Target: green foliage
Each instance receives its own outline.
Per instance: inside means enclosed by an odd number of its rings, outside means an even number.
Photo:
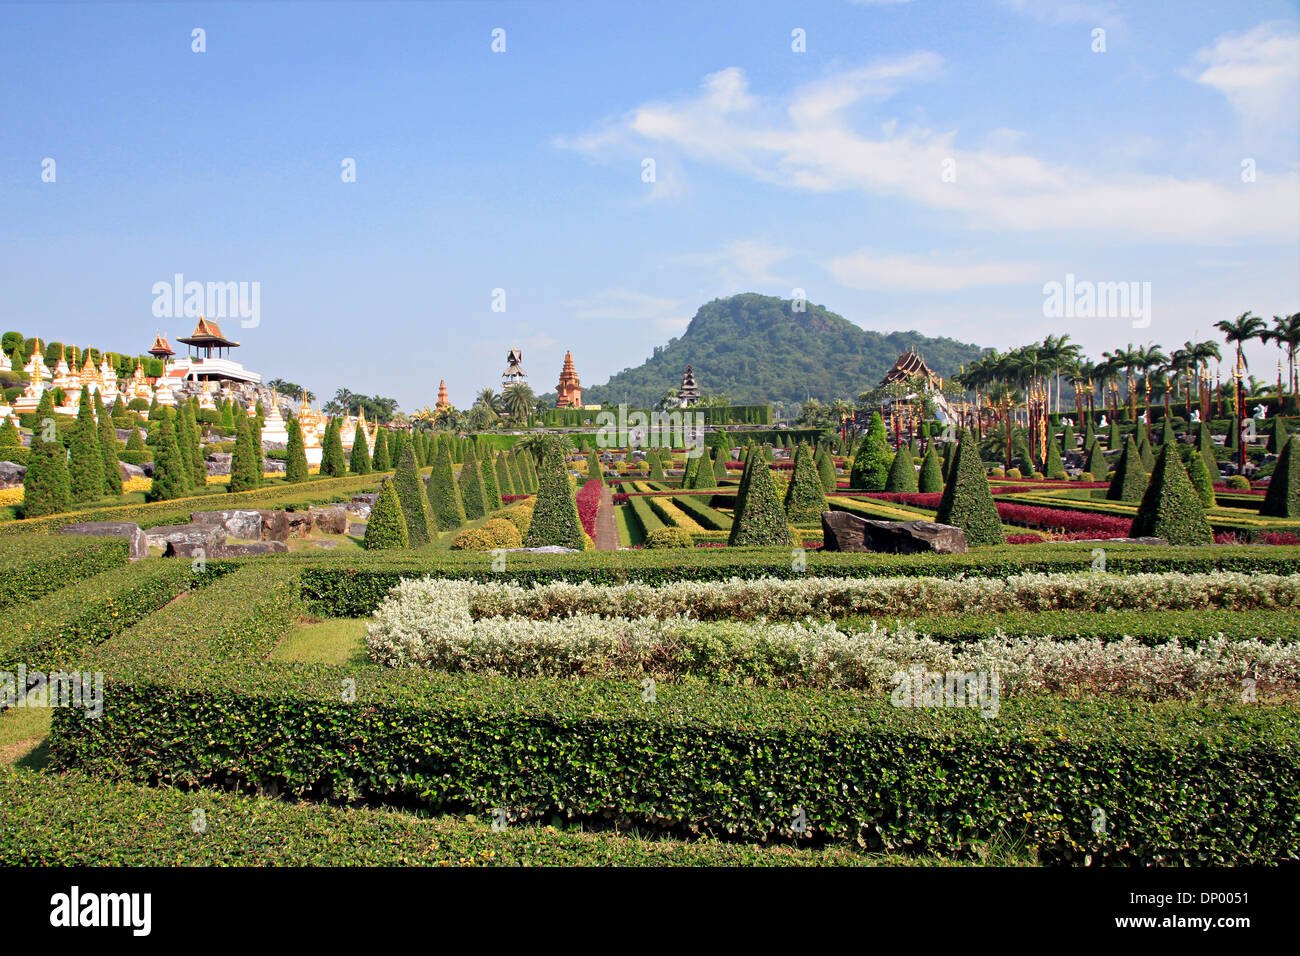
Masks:
[[[70,487],[74,504],[96,500],[104,496],[104,457],[99,438],[99,431],[93,416],[94,409],[89,389],[83,385],[76,422],[71,434],[69,467]]]
[[[124,567],[128,562],[129,549],[125,539],[78,536],[19,535],[6,538],[0,552],[0,609],[42,597],[83,579],[87,579],[111,569]],[[12,621],[7,620],[3,631],[13,632]]]
[[[472,498],[473,491],[481,494],[482,484],[478,477],[478,464],[470,456],[460,468],[461,483],[465,483],[465,469],[472,468],[474,480],[467,488],[472,489],[470,501],[461,501],[461,495],[456,488],[455,479],[451,466],[451,442],[439,442],[433,461],[433,471],[429,473],[429,483],[426,487],[429,500],[429,511],[433,518],[433,526],[440,531],[451,531],[463,524],[469,509],[482,509],[482,497],[475,503]]]
[[[340,431],[341,425],[339,419],[331,419],[327,425],[325,433],[322,439],[322,460],[319,474],[332,477],[343,477],[346,473],[346,460],[341,442]]]
[[[355,431],[348,469],[350,473],[361,475],[368,474],[373,470],[366,437],[364,431],[358,423]]]
[[[894,456],[886,482],[884,491],[892,492],[916,492],[918,488],[917,472],[910,449],[902,447]]]
[[[803,402],[810,396],[827,402],[844,396],[846,382],[879,381],[906,348],[917,347],[937,374],[948,376],[979,357],[981,349],[946,338],[929,338],[914,332],[879,333],[867,330],[811,301],[803,311],[794,311],[791,300],[748,293],[711,301],[700,307],[686,332],[639,366],[614,375],[606,385],[584,389],[584,399],[593,403],[626,401],[633,408],[651,408],[665,393],[679,389],[684,368],[691,363],[705,393],[722,392],[738,403]]]
[[[146,451],[146,446],[139,430],[138,426],[133,426],[129,437],[126,444],[126,450],[129,452],[142,452]]]
[[[497,482],[498,489],[502,497],[517,494],[512,482],[507,463],[508,459],[507,453],[502,452],[493,456],[493,466]]]
[[[373,471],[378,472],[386,472],[393,468],[388,452],[387,429],[377,428],[371,464]]]
[[[1299,439],[1290,436],[1283,438],[1282,451],[1274,468],[1264,500],[1259,513],[1264,516],[1291,518],[1300,517],[1300,461],[1297,461]]]
[[[735,514],[728,540],[729,546],[760,546],[765,547],[790,546],[791,539],[784,509],[774,487],[769,466],[761,454],[751,453],[737,498]]]
[[[1149,442],[1146,435],[1145,429],[1139,426],[1137,433],[1140,437],[1136,447],[1140,458],[1143,469],[1149,473],[1154,468],[1155,462],[1155,458]]]
[[[1132,537],[1152,536],[1162,538],[1172,545],[1200,545],[1213,543],[1213,532],[1207,520],[1204,506],[1197,491],[1189,479],[1175,446],[1167,445],[1162,448],[1160,454],[1130,531]]]
[[[493,462],[493,453],[489,450],[482,453],[478,463],[484,490],[484,502],[486,510],[490,512],[497,510],[502,506],[501,495]]]
[[[1108,431],[1107,447],[1109,451],[1116,452],[1120,450],[1121,446],[1121,436],[1118,421],[1110,421]]]
[[[1060,449],[1057,443],[1054,433],[1049,428],[1047,436],[1046,446],[1043,452],[1044,463],[1043,472],[1047,479],[1062,479],[1067,477]]]
[[[850,475],[850,487],[857,490],[878,491],[883,490],[887,481],[891,462],[891,454],[888,443],[884,424],[879,412],[873,412],[868,429],[857,447]]]
[[[391,480],[402,508],[410,547],[417,548],[430,543],[431,523],[437,520],[432,511],[430,502],[426,500],[426,489],[416,467],[413,450],[407,442],[402,448],[402,456]],[[459,507],[459,500],[447,474],[448,486]]]
[[[1221,476],[1215,452],[1215,446],[1208,422],[1203,421],[1199,423],[1197,445],[1212,481],[1218,481]]]
[[[158,425],[158,438],[154,453],[154,471],[150,489],[146,495],[146,500],[150,502],[170,500],[184,495],[186,488],[186,465],[180,453],[173,424],[169,417],[163,417]],[[235,477],[232,463],[232,483]]]
[[[525,543],[528,548],[553,545],[580,550],[584,548],[584,535],[559,442],[551,441],[546,444],[539,476],[539,487],[533,516]]]
[[[727,471],[726,467],[729,456],[729,448],[724,444],[715,444],[713,448],[712,458],[713,462],[713,474],[715,481],[711,487],[715,487],[720,483],[727,478]]]
[[[236,441],[231,463],[230,480],[227,491],[234,493],[256,489],[260,486],[262,477],[253,444],[253,432],[247,416],[238,415],[236,425]]]
[[[201,443],[202,433],[196,417],[193,402],[188,402],[184,410],[184,421],[186,430],[191,468],[190,474],[191,478],[189,483],[194,490],[200,490],[206,487],[207,472],[204,452]],[[257,466],[260,478],[262,463],[259,456]],[[260,431],[258,437],[260,452]]]
[[[510,485],[513,490],[512,493],[518,495],[527,494],[528,490],[523,473],[520,468],[519,453],[513,450],[504,453],[504,459],[510,478]]]
[[[1231,490],[1245,491],[1250,489],[1251,485],[1249,479],[1241,475],[1232,475],[1226,480],[1227,487]]]
[[[1188,458],[1187,468],[1189,479],[1195,488],[1202,503],[1206,508],[1213,507],[1216,503],[1215,493],[1213,482],[1207,469],[1203,457],[1198,450],[1193,449]]]
[[[117,496],[122,494],[123,486],[118,455],[118,443],[113,422],[97,391],[94,397],[95,407],[98,418],[98,431],[100,447],[103,459],[104,485],[106,495]],[[0,434],[0,445],[3,445],[3,436]],[[0,459],[4,454],[0,452]]]
[[[1094,476],[1095,480],[1106,480],[1109,470],[1106,458],[1101,448],[1100,442],[1095,439],[1089,449],[1086,461],[1085,470]]]
[[[1137,446],[1130,434],[1126,442],[1106,495],[1107,499],[1121,501],[1141,501],[1150,477],[1144,466]]]
[[[587,476],[588,480],[596,480],[605,485],[602,465],[594,449],[588,456],[586,464],[587,468]]]
[[[1284,445],[1288,436],[1288,430],[1285,420],[1279,415],[1274,415],[1271,421],[1271,425],[1265,451],[1276,455]]]
[[[366,531],[363,541],[363,547],[368,550],[406,549],[409,545],[409,536],[404,512],[395,487],[395,480],[390,480],[383,483],[367,522]]]
[[[648,476],[650,480],[663,480],[665,477],[663,467],[663,463],[659,454],[655,449],[650,449],[647,453],[647,460],[649,463],[649,474]]]
[[[800,444],[796,450],[794,471],[788,486],[783,504],[787,522],[793,524],[819,521],[821,512],[827,509],[825,495],[816,467],[812,450],[807,444]]]
[[[288,434],[286,468],[286,482],[291,483],[303,482],[309,480],[309,464],[307,460],[304,441],[300,425],[295,417],[290,417],[287,426]]]
[[[940,458],[936,449],[936,444],[932,439],[923,460],[918,478],[918,491],[925,493],[941,493],[944,489],[944,482]]]
[[[692,475],[692,481],[689,486],[684,484],[683,487],[703,490],[717,487],[714,464],[711,459],[711,450],[705,447],[695,465]]]
[[[679,548],[694,548],[694,542],[692,536],[686,529],[677,527],[659,527],[647,534],[643,546],[650,549]]]
[[[1076,450],[1076,435],[1073,426],[1066,425],[1062,434],[1061,443],[1061,447],[1064,451],[1069,452]]]
[[[837,489],[837,478],[832,453],[826,445],[819,445],[815,461],[819,477],[824,493],[829,494],[835,493]]]
[[[474,455],[467,457],[460,471],[457,482],[457,486],[464,511],[463,519],[474,520],[481,518],[487,513],[485,492],[478,460]],[[447,530],[460,524],[453,512],[444,502],[431,503],[436,517],[443,510],[447,512],[448,520],[455,520],[454,524],[442,528],[440,520],[440,530]],[[439,467],[435,464],[435,475]],[[431,486],[435,478],[431,477]]]
[[[957,526],[963,530],[969,547],[1001,545],[1004,541],[1000,520],[987,481],[975,438],[969,431],[963,431],[949,474],[935,519],[937,523]]]

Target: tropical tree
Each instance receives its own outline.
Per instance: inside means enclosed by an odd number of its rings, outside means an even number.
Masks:
[[[503,390],[500,401],[501,408],[512,421],[519,422],[526,422],[537,406],[537,398],[530,386],[523,383],[516,383],[508,386]]]

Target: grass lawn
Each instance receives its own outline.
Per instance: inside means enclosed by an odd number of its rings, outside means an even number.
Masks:
[[[329,618],[325,619],[306,619],[287,634],[270,655],[272,660],[337,665],[370,663],[365,649],[366,618]]]
[[[619,506],[614,509],[619,539],[620,547],[630,547],[644,542],[644,534],[639,522],[629,517],[630,508],[626,506]]]
[[[31,769],[43,769],[48,761],[47,740],[51,723],[51,709],[47,707],[37,708],[12,708],[0,714],[0,765],[14,765]]]

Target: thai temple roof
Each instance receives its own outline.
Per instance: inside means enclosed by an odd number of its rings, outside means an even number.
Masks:
[[[189,337],[179,337],[178,341],[186,345],[204,346],[237,347],[240,343],[225,338],[217,322],[200,316],[194,331]]]
[[[938,384],[939,378],[926,364],[920,355],[910,348],[899,356],[894,365],[886,374],[880,383],[881,387],[894,382],[903,381],[922,375],[929,381]]]

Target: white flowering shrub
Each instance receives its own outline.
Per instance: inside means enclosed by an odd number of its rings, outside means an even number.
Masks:
[[[1153,647],[1136,641],[1062,640],[1050,635],[994,635],[976,642],[954,643],[929,637],[910,626],[873,622],[868,629],[847,633],[824,621],[773,622],[755,611],[780,617],[827,612],[818,585],[831,587],[836,606],[853,612],[892,607],[898,596],[878,584],[917,585],[949,609],[1161,607],[1269,607],[1294,600],[1294,579],[1256,575],[1153,575],[1114,577],[1095,575],[1026,575],[1002,582],[901,579],[731,582],[651,588],[638,584],[604,587],[562,584],[523,589],[518,586],[431,579],[404,581],[392,590],[368,625],[367,644],[372,658],[380,664],[525,676],[567,677],[586,675],[704,680],[713,683],[886,692],[897,672],[918,665],[929,671],[998,671],[1005,694],[1046,693],[1077,696],[1105,693],[1148,699],[1235,699],[1249,677],[1260,700],[1293,699],[1300,684],[1300,646],[1216,638],[1189,647],[1174,639]],[[699,620],[721,617],[725,608],[740,620]],[[654,605],[656,592],[667,599]]]

